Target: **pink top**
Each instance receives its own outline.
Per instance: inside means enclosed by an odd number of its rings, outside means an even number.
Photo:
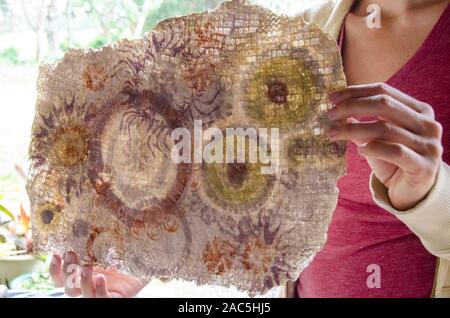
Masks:
[[[436,258],[423,247],[418,237],[393,215],[373,203],[369,187],[369,178],[371,170],[364,158],[359,155],[354,144],[349,142],[347,154],[347,175],[341,178],[338,183],[340,191],[338,203],[328,231],[328,238],[324,247],[299,277],[296,290],[300,297],[427,297],[431,295],[436,263]],[[394,75],[386,83],[416,98],[433,106],[437,119],[444,127],[443,143],[444,149],[443,160],[450,164],[450,65],[449,61],[450,43],[450,4],[440,18],[427,38],[412,58]],[[380,267],[380,288],[371,288],[374,284],[367,284],[367,280],[373,283],[369,277],[373,272],[372,263]]]

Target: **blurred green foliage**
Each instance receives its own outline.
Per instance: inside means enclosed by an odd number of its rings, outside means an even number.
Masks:
[[[10,47],[0,51],[0,60],[2,60],[10,63],[16,65],[21,64],[22,61],[21,60],[19,56],[19,51],[17,48],[13,47]]]
[[[0,60],[16,65],[26,63],[21,57],[23,52],[28,60],[33,59],[37,62],[42,60],[53,61],[61,57],[70,48],[85,48],[89,47],[98,48],[123,38],[138,38],[144,33],[150,31],[160,20],[214,8],[223,0],[95,0],[0,0]],[[3,43],[12,42],[7,48]],[[6,36],[7,41],[1,37]]]
[[[60,58],[70,48],[100,47],[123,38],[137,38],[149,31],[162,20],[173,17],[216,8],[223,0],[0,0],[0,45],[1,59],[6,60],[13,64],[20,64],[24,61],[19,58],[23,55],[29,60],[34,59],[36,63],[41,60],[52,61]],[[271,0],[251,0],[255,3],[267,6],[279,13],[282,11],[292,13],[294,7],[312,2],[314,0],[285,0],[281,1]]]

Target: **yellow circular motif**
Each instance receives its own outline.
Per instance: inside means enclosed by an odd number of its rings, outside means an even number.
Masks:
[[[314,100],[315,90],[315,85],[313,72],[299,59],[286,56],[282,57],[277,57],[266,61],[258,67],[251,77],[246,92],[246,101],[245,110],[248,116],[263,124],[267,127],[289,128],[303,121],[308,113],[308,109]]]
[[[236,160],[232,163],[226,163],[226,153],[224,153],[224,163],[217,163],[205,164],[203,167],[202,179],[203,178],[202,184],[206,189],[207,196],[220,206],[235,206],[237,207],[248,204],[253,204],[260,205],[266,201],[273,183],[273,176],[261,173],[261,169],[263,165],[258,157],[256,162],[251,162],[249,155],[249,150],[253,148],[249,145],[253,143],[254,149],[258,150],[258,146],[255,141],[247,137],[241,136],[228,136],[224,137],[225,143],[234,142],[234,154],[237,155],[237,149],[240,142],[245,142],[245,162],[240,163]]]

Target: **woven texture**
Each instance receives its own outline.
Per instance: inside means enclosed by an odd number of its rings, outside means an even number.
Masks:
[[[214,11],[166,20],[140,40],[124,40],[98,50],[70,50],[58,64],[41,66],[38,81],[38,95],[30,148],[31,168],[27,188],[31,200],[34,242],[38,250],[62,253],[67,250],[77,251],[82,262],[91,262],[100,266],[115,265],[119,270],[140,278],[179,278],[203,284],[233,285],[254,295],[259,294],[290,279],[295,279],[325,242],[327,228],[337,199],[336,180],[344,171],[345,144],[330,142],[323,132],[327,122],[323,113],[332,106],[327,99],[327,93],[346,86],[337,44],[317,26],[296,18],[278,16],[263,8],[243,1],[224,2]],[[279,128],[280,165],[274,174],[262,174],[261,163],[174,163],[170,156],[175,142],[170,136],[174,128],[184,127],[194,135],[194,120],[202,120],[203,129],[217,127],[221,132],[230,127]],[[261,141],[248,139],[248,146],[263,147]]]

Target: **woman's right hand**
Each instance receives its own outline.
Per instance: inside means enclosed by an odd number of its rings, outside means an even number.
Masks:
[[[64,255],[64,260],[58,255],[53,255],[49,271],[51,276],[57,287],[64,287],[67,295],[73,297],[81,296],[91,298],[111,298],[134,297],[146,284],[133,277],[120,273],[115,267],[104,269],[87,265],[81,267],[80,283],[76,284],[76,278],[75,270],[79,265],[77,255],[73,252],[66,252]]]

